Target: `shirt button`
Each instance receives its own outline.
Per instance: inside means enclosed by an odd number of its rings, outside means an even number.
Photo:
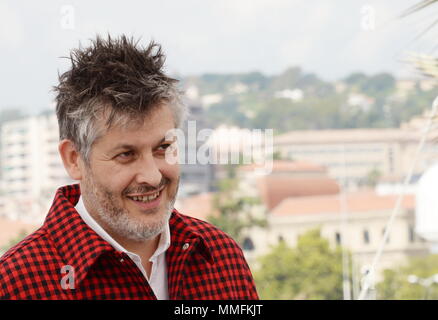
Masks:
[[[124,261],[123,257],[122,259],[121,257],[120,262],[123,263]]]
[[[189,247],[190,246],[189,243],[185,243],[182,248],[183,250],[187,250]]]

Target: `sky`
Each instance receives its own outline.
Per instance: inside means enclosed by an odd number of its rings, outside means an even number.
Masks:
[[[433,29],[418,41],[412,41],[433,19],[438,10],[438,6],[404,19],[397,19],[399,13],[421,0],[376,0],[372,1],[350,0],[196,0],[89,1],[81,0],[60,1],[50,0],[27,1],[0,0],[0,111],[7,108],[18,108],[31,114],[53,106],[52,86],[56,85],[58,74],[68,70],[68,60],[61,57],[68,56],[70,49],[87,45],[96,34],[129,35],[141,39],[140,43],[146,45],[152,39],[161,44],[167,56],[166,71],[179,77],[209,73],[225,73],[259,71],[269,75],[280,73],[289,67],[298,66],[305,72],[311,72],[328,81],[340,79],[353,72],[360,71],[370,74],[381,72],[390,72],[399,77],[409,77],[411,72],[404,60],[409,52],[431,53],[438,42],[435,36],[438,32],[438,27]]]

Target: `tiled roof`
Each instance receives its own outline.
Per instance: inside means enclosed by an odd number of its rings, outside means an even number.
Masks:
[[[259,179],[258,184],[258,188],[263,202],[269,210],[273,208],[286,198],[293,197],[305,197],[319,195],[331,195],[339,193],[339,187],[335,180],[324,176],[310,177],[279,176],[271,175]]]
[[[314,163],[307,161],[299,161],[277,160],[273,161],[272,171],[275,172],[326,172],[326,167],[322,165]],[[258,168],[262,168],[264,165],[250,164],[251,165],[246,165],[239,167],[239,171],[244,172],[252,171]]]
[[[339,195],[329,195],[325,196],[313,196],[298,198],[288,198],[283,201],[271,211],[271,214],[275,216],[300,215],[305,214],[332,213],[339,213],[341,209]],[[346,195],[348,210],[351,213],[376,211],[385,210],[392,210],[394,207],[397,199],[397,195],[388,195],[382,196],[372,192],[359,192]],[[415,209],[415,195],[405,195],[402,204],[402,208],[407,209]]]
[[[386,128],[382,129],[349,129],[327,130],[309,130],[293,131],[280,135],[274,137],[274,145],[285,144],[302,144],[311,143],[315,144],[330,143],[357,142],[386,142],[390,140],[393,141],[415,141],[419,139],[421,133],[417,130],[389,129]]]

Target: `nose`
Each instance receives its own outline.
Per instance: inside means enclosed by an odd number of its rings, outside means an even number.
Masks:
[[[142,160],[144,161],[139,161],[139,165],[137,169],[136,180],[135,178],[137,184],[147,184],[155,188],[159,187],[161,181],[163,176],[158,165],[153,157],[149,156]]]

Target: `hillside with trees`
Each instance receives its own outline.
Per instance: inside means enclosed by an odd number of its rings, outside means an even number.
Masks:
[[[311,73],[307,73],[297,67],[292,67],[277,75],[268,76],[258,72],[235,74],[206,74],[195,77],[188,77],[183,80],[184,88],[196,88],[196,98],[206,111],[206,116],[213,126],[225,124],[249,128],[275,128],[276,134],[294,130],[310,130],[352,128],[393,128],[430,108],[431,103],[438,94],[438,87],[431,85],[422,87],[422,81],[432,81],[427,79],[407,80],[399,80],[387,73],[368,75],[359,72],[351,74],[338,81],[328,82]]]

